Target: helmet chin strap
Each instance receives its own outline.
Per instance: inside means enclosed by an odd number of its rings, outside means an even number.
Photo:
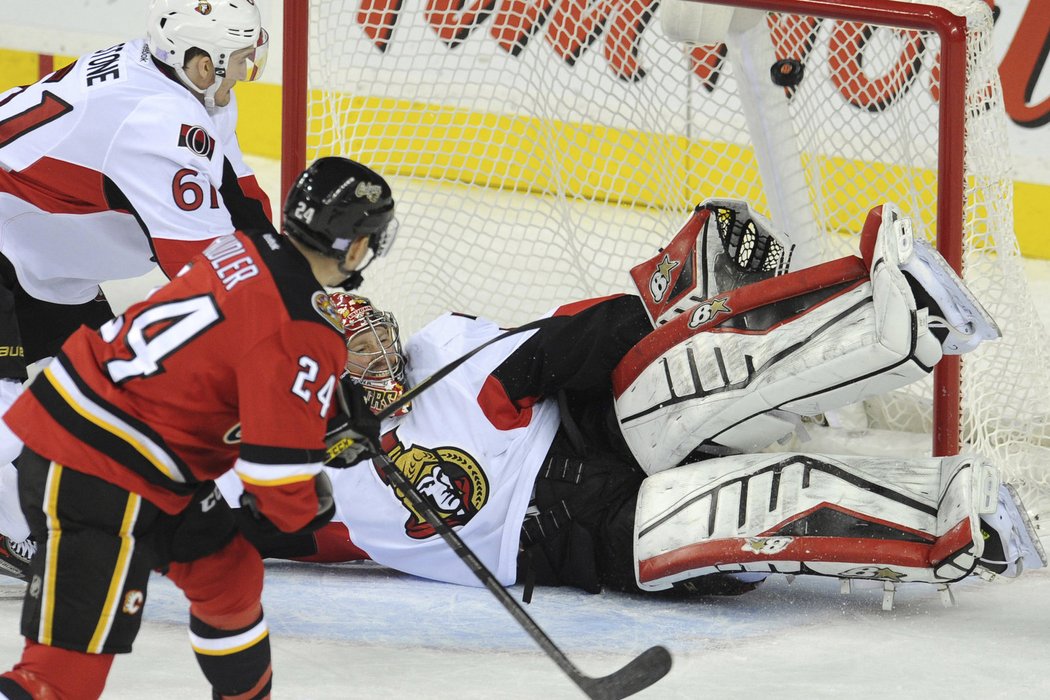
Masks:
[[[209,114],[213,113],[216,109],[215,96],[221,84],[222,78],[216,74],[213,84],[206,89],[201,89],[191,81],[185,72],[182,66],[175,66],[174,70],[182,83],[190,90],[202,98],[205,107]]]
[[[365,263],[355,270],[349,270],[344,267],[345,258],[339,262],[337,269],[342,273],[347,275],[341,282],[333,286],[349,291],[357,289],[363,282],[363,271],[374,261],[377,256],[372,254]]]

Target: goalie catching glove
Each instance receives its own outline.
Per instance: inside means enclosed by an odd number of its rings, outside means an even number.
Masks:
[[[353,382],[347,374],[341,378],[339,389],[340,399],[337,405],[338,411],[329,421],[325,437],[326,449],[325,465],[334,468],[347,468],[363,460],[375,457],[379,452],[380,421],[365,403],[365,393],[363,388]]]

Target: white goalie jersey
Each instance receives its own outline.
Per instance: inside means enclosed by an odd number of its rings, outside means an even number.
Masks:
[[[427,389],[425,400],[417,401],[408,415],[383,422],[382,446],[399,468],[505,586],[515,582],[520,531],[535,480],[560,423],[556,402],[539,402],[524,411],[508,414],[505,402],[488,379],[493,369],[530,336],[526,332],[494,344]],[[337,519],[347,524],[351,540],[377,562],[411,574],[466,585],[480,585],[476,577],[404,497],[383,479],[378,469],[366,462],[347,469],[328,469],[337,501]],[[447,313],[426,326],[409,340],[405,351],[410,360],[407,376],[410,387],[502,331],[493,322]]]

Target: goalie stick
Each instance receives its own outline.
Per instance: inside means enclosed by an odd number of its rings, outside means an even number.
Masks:
[[[670,652],[661,645],[651,647],[611,674],[596,678],[585,675],[575,666],[505,588],[455,531],[443,521],[427,500],[421,495],[412,483],[383,451],[372,444],[376,456],[374,460],[387,480],[407,497],[412,505],[435,530],[478,579],[565,674],[592,700],[616,700],[630,696],[652,685],[669,672],[672,662]],[[434,384],[483,348],[496,341],[539,325],[534,322],[500,335],[450,363],[418,385],[412,396],[418,395],[425,387]],[[341,385],[337,385],[336,392],[340,407],[346,415],[351,415]],[[398,401],[383,413],[396,411],[406,401]]]
[[[421,381],[416,385],[407,389],[402,395],[377,414],[377,418],[381,421],[390,417],[403,407],[425,391],[429,387],[446,376],[482,350],[495,343],[522,332],[539,328],[548,322],[550,318],[541,318],[511,329],[481,344],[443,367]]]

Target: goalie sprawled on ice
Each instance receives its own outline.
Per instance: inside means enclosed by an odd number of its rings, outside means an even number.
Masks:
[[[791,433],[803,416],[813,416],[904,386],[928,374],[944,355],[968,352],[1000,335],[994,323],[934,249],[912,237],[909,221],[891,204],[870,212],[862,238],[862,253],[790,273],[791,242],[742,202],[716,200],[702,203],[669,246],[631,271],[640,295],[621,295],[561,306],[535,331],[512,336],[481,351],[382,424],[382,448],[505,585],[517,580],[600,589],[729,593],[747,591],[770,572],[947,584],[972,574],[1012,577],[1045,561],[1015,495],[1001,482],[996,468],[976,455],[909,459],[760,452]],[[475,585],[473,574],[368,461],[347,468],[336,456],[331,471],[341,523],[302,537],[269,536],[259,522],[245,522],[265,554],[325,561],[365,558],[422,577]],[[395,320],[358,296],[336,295],[345,323],[349,354],[348,379],[363,388],[378,412],[403,391],[502,331],[492,322],[457,314],[443,315],[411,338],[402,354]]]

